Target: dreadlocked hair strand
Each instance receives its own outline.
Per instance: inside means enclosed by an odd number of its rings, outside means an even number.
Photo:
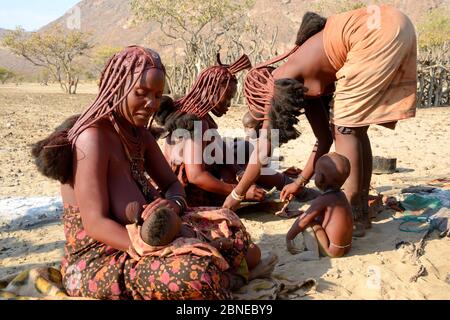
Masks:
[[[271,128],[279,130],[279,141],[281,145],[300,136],[300,132],[295,127],[299,121],[298,117],[304,113],[305,102],[304,97],[304,93],[307,92],[307,88],[299,81],[294,79],[280,79],[275,81],[274,94],[272,100],[272,107],[269,114],[271,122]]]
[[[168,96],[163,96],[160,103],[160,107],[158,111],[155,115],[155,121],[158,125],[163,126],[165,133],[171,133],[178,129],[184,129],[192,133],[194,129],[194,122],[202,120],[194,114],[183,112],[178,110],[172,98]]]
[[[214,109],[223,98],[231,84],[237,82],[236,74],[242,70],[251,68],[251,63],[247,55],[243,55],[231,65],[226,65],[221,62],[219,53],[217,55],[217,65],[207,68],[200,73],[188,94],[181,98],[174,101],[171,97],[165,96],[161,99],[160,108],[155,117],[155,121],[169,133],[171,133],[177,129],[184,129],[192,133],[194,129],[194,122],[203,119],[210,111]]]
[[[300,46],[310,38],[324,29],[325,25],[326,25],[327,19],[313,12],[306,12],[303,17],[301,25],[298,31],[296,41],[296,45]]]
[[[218,65],[210,67],[202,71],[196,80],[190,92],[184,97],[176,101],[175,102],[175,107],[181,112],[195,115],[199,118],[205,117],[210,111],[216,107],[219,101],[223,98],[232,82],[237,83],[237,79],[235,75],[242,70],[247,69],[251,67],[251,63],[247,55],[241,56],[237,61],[230,65],[224,65],[220,60],[220,55],[217,55],[217,61]],[[219,98],[218,96],[223,86],[226,85]]]
[[[99,93],[96,99],[87,109],[69,132],[68,139],[73,143],[80,133],[97,122],[102,118],[112,113],[117,107],[121,105],[136,84],[141,78],[146,68],[150,67],[157,68],[165,72],[165,69],[158,55],[151,50],[136,46],[131,46],[114,55],[108,62],[101,75]],[[131,78],[128,87],[124,88],[128,78]]]
[[[269,120],[268,116],[271,102],[273,95],[274,79],[272,72],[276,69],[272,65],[288,57],[298,50],[299,46],[295,46],[290,51],[258,65],[250,70],[245,78],[244,87],[244,93],[251,116],[256,120],[260,121]]]
[[[141,77],[147,68],[156,68],[162,70],[165,74],[165,69],[157,53],[149,49],[137,46],[129,46],[109,59],[100,77],[99,92],[93,103],[88,107],[84,113],[72,117],[68,119],[61,125],[47,138],[38,142],[32,146],[31,152],[39,172],[48,177],[60,181],[62,184],[71,183],[73,179],[73,148],[76,138],[86,129],[96,123],[101,119],[108,115],[111,117],[114,110],[121,105]],[[127,79],[131,79],[126,89],[125,87]]]
[[[62,124],[57,127],[54,132],[44,139],[39,141],[31,146],[31,153],[38,171],[46,177],[58,181],[63,184],[67,184],[72,183],[72,175],[73,159],[72,146],[68,139],[67,133],[73,126],[78,119],[80,115],[75,115],[65,120]]]

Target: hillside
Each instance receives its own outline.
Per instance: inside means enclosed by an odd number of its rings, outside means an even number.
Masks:
[[[123,46],[135,43],[148,45],[160,50],[162,45],[167,42],[158,30],[158,25],[154,23],[148,23],[138,26],[132,26],[130,21],[132,17],[129,1],[117,0],[83,0],[77,5],[81,11],[81,31],[91,33],[95,43]],[[257,0],[249,15],[260,23],[273,28],[279,27],[279,43],[285,43],[293,40],[294,34],[298,27],[304,12],[317,8],[317,1],[299,0]],[[418,21],[423,13],[432,8],[450,2],[446,0],[425,0],[421,1],[405,0],[382,1],[393,4],[410,16],[414,22]],[[42,28],[44,29],[53,24],[65,25],[70,12]],[[374,3],[370,0],[360,2]],[[333,1],[322,1],[327,4]]]
[[[146,23],[134,27],[131,22],[132,15],[129,1],[119,0],[83,0],[77,5],[81,13],[81,30],[90,34],[92,42],[96,45],[126,46],[132,44],[146,45],[155,49],[168,59],[174,55],[174,48],[158,29],[158,25],[154,23]],[[254,7],[248,14],[268,30],[272,30],[278,27],[278,35],[276,47],[282,50],[290,46],[294,39],[296,31],[303,15],[307,10],[316,10],[318,1],[294,0],[257,0]],[[398,7],[410,16],[414,22],[418,21],[423,13],[430,9],[440,5],[448,5],[449,0],[425,0],[421,1],[405,0],[386,1]],[[0,66],[8,67],[19,72],[32,72],[30,64],[24,64],[23,59],[13,57],[0,47]],[[55,24],[66,26],[71,13],[70,9],[66,14],[39,30],[44,30]],[[0,38],[5,30],[0,29]],[[322,2],[331,3],[331,1],[322,0]],[[370,3],[374,1],[360,1]]]
[[[0,42],[0,67],[6,68],[13,71],[18,74],[23,75],[27,77],[35,75],[39,69],[28,61],[9,52],[9,50],[3,47]],[[0,28],[0,40],[1,40],[3,36],[8,30]]]

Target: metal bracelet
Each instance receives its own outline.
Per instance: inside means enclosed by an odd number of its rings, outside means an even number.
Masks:
[[[187,208],[187,203],[184,197],[180,196],[173,196],[167,199],[167,200],[175,202],[180,208],[180,214],[184,213]]]
[[[233,191],[231,193],[232,198],[237,201],[241,201],[240,202],[244,200],[245,200],[245,195],[243,196],[237,194],[234,188]]]
[[[305,187],[309,182],[309,180],[305,178],[300,174],[299,177],[293,182],[299,187]],[[300,181],[302,182],[298,182],[298,179],[302,180]]]

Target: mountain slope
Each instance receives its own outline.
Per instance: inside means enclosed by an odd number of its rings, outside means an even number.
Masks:
[[[92,41],[96,45],[109,45],[122,47],[133,44],[143,45],[156,49],[167,60],[173,57],[175,53],[174,47],[170,43],[160,32],[156,23],[146,23],[136,26],[131,25],[132,13],[128,0],[82,0],[75,6],[80,9],[81,17],[81,31],[89,33]],[[317,1],[297,0],[257,0],[254,7],[248,14],[262,25],[268,31],[278,28],[278,35],[276,46],[281,52],[292,45],[303,14],[307,11],[317,9]],[[441,5],[448,5],[449,0],[424,0],[420,1],[408,0],[392,0],[387,2],[393,4],[409,15],[413,21],[417,23],[422,15],[429,9]],[[31,70],[29,64],[24,64],[25,67],[20,66],[24,59],[13,57],[4,50],[0,48],[0,66],[7,66],[19,72],[26,72]],[[69,10],[66,14],[40,29],[40,31],[47,29],[51,26],[57,24],[65,27],[73,12]],[[0,38],[5,30],[0,29]],[[374,1],[367,0],[361,2],[370,3]],[[322,0],[322,2],[331,3],[331,1]]]

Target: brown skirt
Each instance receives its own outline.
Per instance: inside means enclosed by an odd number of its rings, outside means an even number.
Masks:
[[[65,205],[63,216],[65,236],[66,236],[65,254],[61,266],[64,286],[69,296],[114,300],[124,299],[147,300],[180,300],[197,299],[212,300],[232,298],[228,285],[227,274],[219,270],[208,256],[199,257],[191,254],[168,257],[144,257],[137,261],[132,258],[128,253],[120,251],[88,237],[83,227],[78,209]]]

